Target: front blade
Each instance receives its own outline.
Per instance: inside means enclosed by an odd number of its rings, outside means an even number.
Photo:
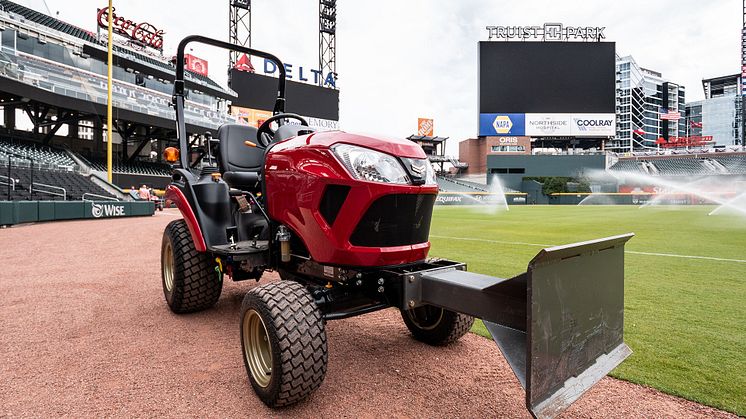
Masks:
[[[624,245],[633,235],[629,234],[586,242],[544,249],[530,262],[528,270],[528,297],[526,403],[533,415],[540,418],[556,416],[632,353],[623,340],[624,288]]]

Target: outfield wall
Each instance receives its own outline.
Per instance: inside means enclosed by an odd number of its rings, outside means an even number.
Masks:
[[[506,204],[511,205],[579,205],[642,205],[655,198],[657,203],[665,205],[711,205],[715,203],[694,195],[684,194],[630,193],[555,193],[548,196],[540,193],[540,185],[537,193],[504,193]],[[495,193],[465,192],[439,192],[435,205],[501,205],[500,195]],[[725,200],[732,199],[732,196],[723,196]]]
[[[4,226],[25,223],[55,221],[59,220],[88,219],[117,218],[139,216],[152,216],[156,210],[154,202],[100,201],[93,202],[85,201],[1,201],[0,206],[0,225]]]
[[[500,194],[496,193],[470,192],[439,192],[436,201],[436,205],[493,205],[500,204],[502,201]],[[525,205],[527,201],[525,193],[504,193],[505,200],[508,205]]]

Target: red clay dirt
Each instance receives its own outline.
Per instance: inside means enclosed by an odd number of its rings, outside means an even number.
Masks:
[[[167,223],[181,216],[171,209],[152,217],[63,222],[18,226],[0,231],[0,372],[0,417],[55,417],[154,416],[187,417],[530,417],[523,405],[524,393],[493,341],[471,334],[450,347],[433,348],[411,339],[396,309],[328,323],[329,365],[325,382],[308,400],[287,409],[269,410],[253,394],[242,363],[239,335],[238,314],[243,295],[257,284],[226,282],[220,301],[213,309],[190,315],[171,314],[162,295],[159,262],[162,231]],[[735,417],[729,414],[644,387],[607,377],[563,415],[567,417],[677,417]],[[260,283],[278,279],[274,273],[267,273]]]

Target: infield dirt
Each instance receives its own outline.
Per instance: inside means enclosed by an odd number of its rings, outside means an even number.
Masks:
[[[169,311],[163,299],[159,268],[161,234],[166,224],[180,216],[169,209],[152,217],[47,223],[0,230],[0,389],[0,416],[45,417],[68,415],[74,417],[132,416],[209,417],[529,417],[523,405],[523,391],[493,341],[471,334],[446,349],[429,347],[411,339],[397,311],[393,309],[327,324],[329,343],[329,368],[324,384],[309,399],[293,407],[274,411],[266,408],[252,392],[242,363],[237,315],[243,295],[257,284],[253,282],[234,283],[227,280],[220,300],[214,308],[201,313],[177,316]],[[607,377],[566,412],[564,417],[735,417],[729,414],[644,387]],[[267,273],[260,283],[276,280],[276,274]]]

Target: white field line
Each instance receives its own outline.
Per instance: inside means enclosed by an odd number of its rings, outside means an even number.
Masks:
[[[696,259],[740,263],[746,263],[746,260],[738,259],[721,258],[715,257],[691,255],[685,255],[662,253],[625,250],[625,253],[632,254],[650,256],[671,257],[675,258]],[[457,237],[434,235],[429,236],[431,237],[445,239],[482,242],[500,244],[520,245],[540,247],[550,247],[555,246],[550,244],[541,244],[524,242],[492,240],[486,239]]]

